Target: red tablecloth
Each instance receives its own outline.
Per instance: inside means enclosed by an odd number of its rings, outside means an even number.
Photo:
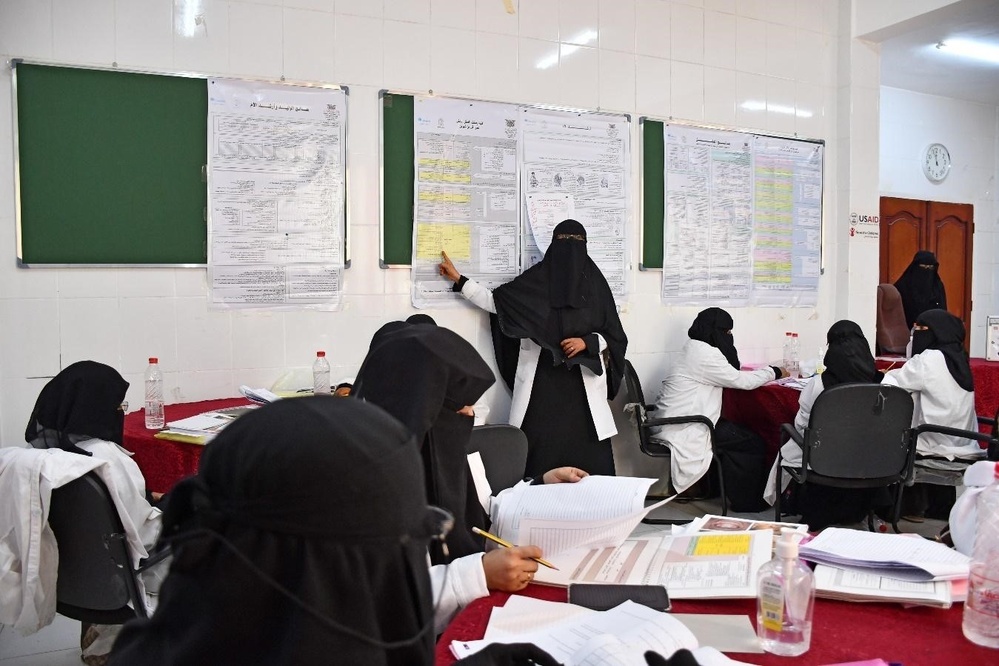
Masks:
[[[961,630],[962,606],[958,605],[946,610],[921,607],[906,609],[897,604],[855,603],[817,599],[815,603],[811,649],[797,659],[766,654],[729,653],[734,660],[769,666],[791,664],[803,666],[841,663],[876,658],[909,666],[937,666],[953,664],[994,664],[999,662],[999,652],[976,645],[965,639]],[[438,666],[455,663],[449,647],[452,640],[475,640],[483,636],[492,607],[505,605],[509,593],[494,593],[470,604],[453,620],[437,643],[436,662]],[[686,613],[740,614],[750,616],[755,627],[755,600],[675,600],[673,604],[673,612]],[[529,596],[552,601],[566,601],[566,589],[531,585],[523,592]]]
[[[196,474],[203,446],[155,438],[156,431],[144,428],[144,409],[125,415],[123,447],[135,454],[133,458],[145,477],[147,489],[156,492],[168,492],[179,479]],[[169,405],[165,405],[165,421],[171,422],[211,410],[249,404],[243,397],[222,399]]]
[[[782,423],[792,423],[797,412],[800,391],[777,384],[771,383],[750,391],[727,389],[723,391],[722,417],[749,428],[760,435],[767,443],[768,458],[771,462],[775,459],[780,445],[780,427]],[[999,363],[973,357],[970,361],[974,380],[976,413],[980,416],[994,417],[999,407]],[[876,362],[878,368],[883,370],[904,364],[904,358],[894,362],[880,359]]]

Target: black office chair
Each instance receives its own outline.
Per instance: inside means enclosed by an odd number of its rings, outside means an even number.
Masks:
[[[783,444],[789,437],[802,448],[802,461],[799,467],[784,466],[782,455],[778,453],[778,469],[789,473],[793,481],[799,484],[809,483],[840,488],[894,488],[891,524],[897,534],[902,486],[911,481],[916,441],[911,428],[913,405],[910,393],[896,386],[863,383],[838,385],[822,392],[816,399],[804,434],[799,434],[792,424],[782,424]],[[780,521],[782,514],[782,493],[778,492],[775,507],[775,520]],[[873,532],[873,506],[868,511],[868,526]]]
[[[628,398],[628,408],[632,410],[638,432],[640,449],[645,455],[669,459],[671,455],[670,448],[666,445],[652,439],[653,429],[663,425],[678,424],[701,424],[707,429],[711,443],[712,459],[711,466],[716,470],[721,498],[721,515],[727,515],[728,505],[721,462],[718,457],[714,439],[715,429],[711,420],[702,415],[671,417],[649,418],[648,413],[655,410],[655,405],[646,403],[640,380],[632,364],[626,360],[624,374],[624,383]],[[677,522],[689,522],[689,517],[681,521],[646,518],[643,522],[651,524],[673,524]]]
[[[141,572],[168,556],[167,548],[144,560],[139,568],[134,568],[122,522],[107,487],[96,473],[92,471],[85,475],[52,491],[49,521],[58,545],[59,559],[57,579],[57,612],[82,622],[98,624],[120,624],[134,617],[147,617],[146,604],[140,593],[137,578]]]
[[[468,454],[480,452],[487,479],[494,494],[514,485],[524,478],[528,449],[528,441],[525,433],[515,426],[502,424],[492,424],[473,427],[466,450]]]
[[[948,459],[942,456],[923,454],[917,450],[915,454],[914,469],[914,481],[918,483],[927,483],[936,485],[955,486],[963,485],[963,475],[966,467],[984,458],[970,459]],[[991,434],[930,424],[924,424],[916,427],[913,431],[914,440],[918,443],[918,437],[924,433],[938,433],[987,443],[988,446],[984,460],[995,461],[999,460],[999,440],[996,436],[995,419],[980,416],[979,423],[994,426]]]

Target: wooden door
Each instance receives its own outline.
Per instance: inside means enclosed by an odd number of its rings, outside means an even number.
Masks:
[[[945,286],[948,310],[963,321],[966,333],[966,349],[970,338],[972,257],[973,245],[973,205],[882,197],[880,209],[880,283],[895,282],[910,264],[915,253],[922,249],[934,252],[939,263],[939,274]]]

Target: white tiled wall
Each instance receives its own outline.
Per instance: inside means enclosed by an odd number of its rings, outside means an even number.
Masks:
[[[782,332],[796,328],[811,349],[843,308],[835,295],[847,286],[851,265],[835,262],[843,208],[851,195],[837,191],[839,160],[877,160],[876,146],[845,153],[839,149],[837,68],[853,66],[840,58],[839,25],[850,17],[850,0],[514,0],[515,14],[507,14],[500,0],[0,0],[0,55],[59,62],[254,77],[316,80],[349,85],[349,203],[353,264],[345,280],[345,308],[336,314],[311,312],[238,314],[207,311],[204,270],[19,269],[15,267],[12,139],[9,70],[0,74],[0,225],[5,232],[0,251],[0,425],[3,445],[16,443],[43,380],[78,358],[92,358],[117,366],[131,383],[129,403],[141,404],[141,373],[147,356],[160,356],[171,402],[232,395],[240,383],[267,385],[290,367],[307,367],[319,347],[329,351],[336,379],[355,373],[373,331],[385,321],[410,315],[408,272],[378,269],[378,90],[386,87],[526,102],[583,106],[747,128],[791,132],[827,140],[825,233],[829,250],[817,309],[735,309],[736,338],[746,362],[778,358]],[[665,375],[670,353],[679,350],[696,309],[663,307],[658,302],[659,272],[632,272],[632,299],[622,316],[632,341],[629,353],[650,388]],[[471,340],[492,363],[487,327],[480,313],[462,309],[431,313]],[[750,99],[810,110],[810,118],[747,110],[740,103]],[[508,401],[504,388],[494,387],[492,419],[504,418]],[[635,122],[633,168],[638,173],[637,126]],[[639,202],[638,178],[632,196]],[[638,214],[631,227],[637,239]]]
[[[975,356],[985,356],[985,329],[987,315],[999,315],[999,201],[996,190],[999,161],[999,107],[885,87],[881,88],[880,190],[883,195],[907,198],[973,204],[975,229],[973,241],[971,354]],[[952,157],[952,168],[947,178],[941,183],[932,183],[925,178],[921,169],[921,157],[926,146],[935,142],[946,144]]]

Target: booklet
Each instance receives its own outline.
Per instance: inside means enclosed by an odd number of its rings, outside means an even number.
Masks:
[[[908,605],[925,605],[944,608],[948,608],[952,605],[951,585],[950,581],[908,581],[891,578],[860,570],[838,568],[818,563],[815,568],[816,593],[818,597],[860,602],[896,602]]]

